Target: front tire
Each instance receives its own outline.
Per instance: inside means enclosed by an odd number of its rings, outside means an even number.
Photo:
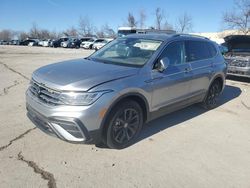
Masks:
[[[117,105],[116,105],[110,114],[112,115],[109,119],[108,123],[107,138],[107,145],[109,148],[116,149],[122,149],[129,146],[134,143],[134,142],[138,136],[142,128],[143,122],[143,114],[142,110],[140,106],[137,102],[131,100],[127,100]]]
[[[215,108],[217,106],[217,102],[220,94],[221,92],[221,87],[222,89],[221,83],[217,80],[215,80],[210,87],[204,100],[202,104],[202,105],[204,108],[209,110]]]

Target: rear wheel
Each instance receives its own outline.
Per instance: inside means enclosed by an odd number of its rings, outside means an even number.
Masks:
[[[219,81],[217,80],[215,80],[212,84],[209,89],[206,97],[204,101],[203,102],[203,107],[206,109],[212,109],[216,107],[217,106],[217,102],[220,94],[221,92],[221,85]]]
[[[130,100],[128,100],[116,106],[111,112],[112,116],[108,122],[107,139],[107,143],[108,147],[116,149],[121,149],[127,147],[132,144],[133,144],[140,132],[143,124],[143,114],[142,110],[140,106],[137,102]]]

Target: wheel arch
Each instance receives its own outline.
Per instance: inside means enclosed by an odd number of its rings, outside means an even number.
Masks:
[[[100,133],[102,138],[106,140],[106,133],[108,125],[107,122],[109,120],[109,116],[112,109],[117,105],[118,105],[126,100],[131,100],[135,101],[139,104],[142,109],[143,113],[143,122],[145,123],[147,120],[149,116],[149,105],[147,100],[142,94],[138,93],[128,93],[119,97],[111,104],[104,117],[101,124]]]
[[[214,76],[210,83],[210,84],[208,88],[210,88],[213,83],[217,80],[218,80],[221,85],[221,91],[222,91],[224,87],[225,77],[221,74],[216,74],[218,75]]]

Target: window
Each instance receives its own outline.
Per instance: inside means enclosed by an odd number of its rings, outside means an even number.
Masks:
[[[197,61],[199,60],[211,58],[210,52],[208,47],[207,42],[199,41],[187,41],[186,44],[187,60],[188,62]]]
[[[167,46],[167,47],[163,52],[161,56],[161,58],[167,57],[169,59],[170,63],[170,65],[177,65],[185,62],[184,59],[184,51],[185,53],[184,47],[184,43],[182,42],[174,42]]]
[[[212,43],[207,43],[209,50],[211,59],[213,57],[217,54],[217,51],[215,47]]]

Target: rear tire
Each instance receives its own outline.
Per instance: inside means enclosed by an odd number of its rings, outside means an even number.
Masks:
[[[204,100],[202,103],[202,105],[204,108],[209,110],[215,108],[217,106],[217,102],[220,94],[221,92],[221,87],[222,89],[221,83],[217,80],[215,80],[210,87]]]
[[[109,148],[116,149],[122,149],[127,147],[134,143],[140,132],[142,128],[143,124],[143,112],[139,104],[136,102],[132,100],[127,100],[115,106],[113,110],[111,110],[110,117],[107,123],[108,124],[107,135],[107,145]]]

